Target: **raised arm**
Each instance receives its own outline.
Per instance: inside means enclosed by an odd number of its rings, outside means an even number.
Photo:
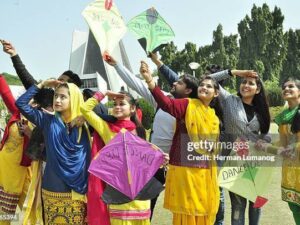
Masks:
[[[3,100],[6,106],[11,114],[15,114],[19,112],[18,108],[15,105],[15,100],[9,87],[6,81],[2,75],[0,75],[0,93]]]
[[[188,105],[188,99],[174,99],[164,95],[163,93],[158,86],[154,86],[156,87],[150,91],[161,109],[167,112],[171,115],[178,119],[181,119],[185,117],[186,110]]]
[[[162,62],[158,57],[156,53],[150,53],[150,57],[153,63],[157,66],[158,70],[165,78],[171,87],[172,85],[173,87],[173,83],[177,81],[179,78],[178,74],[171,69]]]
[[[226,79],[232,78],[233,76],[246,77],[257,77],[257,73],[252,70],[226,70],[215,73],[208,75],[213,78],[218,82],[219,82]],[[231,94],[220,85],[220,90],[219,95],[221,98],[225,98],[229,96],[231,96]]]
[[[151,93],[145,84],[138,78],[127,69],[123,66],[119,64],[116,64],[114,68],[115,68],[121,78],[128,86],[129,87],[135,91],[148,102],[155,108],[157,108],[157,104]]]
[[[180,119],[184,118],[187,106],[188,106],[188,99],[173,99],[164,95],[158,86],[156,86],[154,82],[151,74],[149,70],[148,66],[145,62],[141,62],[141,66],[140,71],[141,74],[144,78],[145,79],[149,89],[150,89],[152,94],[157,102],[159,107],[173,116],[178,119]]]
[[[108,132],[110,129],[106,121],[105,121],[100,117],[93,111],[94,107],[106,96],[100,92],[97,92],[94,96],[94,97],[88,99],[80,108],[82,114],[86,120],[97,132],[102,138],[103,140],[106,144],[110,141],[110,137],[111,138],[109,134],[111,132]]]
[[[107,53],[106,54],[105,60],[109,65],[114,66],[114,67],[121,78],[128,86],[129,87],[135,91],[140,95],[147,101],[155,108],[157,108],[157,104],[154,99],[151,93],[145,84],[138,78],[133,74],[126,68],[122,65],[118,63],[117,62],[114,58]]]
[[[25,89],[29,89],[33,84],[37,84],[37,82],[33,77],[28,71],[22,61],[18,54],[17,54],[15,49],[13,45],[10,43],[6,41],[2,41],[3,47],[3,51],[10,55],[11,57],[12,62],[17,74],[19,77]]]
[[[33,96],[41,89],[38,86],[34,85],[28,89],[24,94],[20,96],[16,102],[16,105],[20,111],[22,115],[24,115],[27,119],[38,127],[43,128],[45,116],[46,117],[49,114],[46,114],[41,111],[36,109],[29,105],[30,100],[34,97]]]
[[[223,81],[221,80],[227,79],[232,77],[231,72],[230,70],[226,70],[222,71],[208,75],[213,78],[218,82]],[[219,97],[222,99],[228,98],[226,97],[233,95],[225,89],[219,84]]]

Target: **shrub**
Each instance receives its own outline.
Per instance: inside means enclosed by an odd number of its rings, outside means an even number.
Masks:
[[[154,116],[155,112],[154,108],[145,100],[141,98],[142,99],[138,99],[139,106],[141,109],[143,114],[142,119],[142,123],[145,129],[150,129],[152,126]]]
[[[270,108],[271,107],[282,106],[284,103],[284,101],[282,97],[282,91],[278,83],[278,81],[266,81],[265,83],[265,87],[266,93],[268,100]]]

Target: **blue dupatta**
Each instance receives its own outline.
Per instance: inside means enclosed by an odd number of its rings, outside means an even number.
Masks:
[[[48,166],[51,168],[47,168],[52,170],[73,190],[81,194],[85,194],[87,191],[88,166],[90,161],[90,145],[87,130],[85,129],[75,127],[69,130],[67,126],[63,122],[59,115],[56,115],[52,122],[50,126],[51,132],[47,132],[47,161],[51,161]],[[81,136],[79,143],[78,141],[78,137]]]

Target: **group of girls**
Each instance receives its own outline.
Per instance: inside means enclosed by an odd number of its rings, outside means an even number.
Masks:
[[[172,99],[164,96],[153,80],[147,64],[143,61],[140,71],[159,106],[177,119],[177,125],[170,154],[170,163],[167,175],[164,207],[170,210],[173,214],[173,225],[214,224],[219,202],[219,190],[216,183],[217,178],[216,167],[213,161],[203,163],[203,161],[197,165],[186,165],[178,160],[183,155],[182,146],[187,146],[181,135],[188,133],[189,141],[198,142],[202,140],[213,140],[217,141],[220,134],[220,127],[224,130],[219,140],[234,142],[238,137],[256,143],[257,148],[267,150],[271,139],[267,135],[270,128],[270,114],[263,85],[257,74],[252,71],[227,70],[227,73],[221,72],[202,77],[199,83],[197,99]],[[282,85],[282,96],[288,103],[288,107],[276,117],[275,122],[279,125],[280,143],[281,147],[275,152],[284,156],[284,160],[282,168],[282,199],[287,202],[292,212],[296,224],[300,225],[300,185],[299,181],[300,125],[300,81],[294,78],[288,78]],[[245,225],[245,211],[247,203],[247,199],[230,192],[231,208],[231,225]],[[237,96],[231,94],[222,87],[218,82],[235,75],[243,77]],[[258,225],[262,209],[254,207],[253,203],[249,201],[249,225]],[[182,130],[181,128],[182,121],[186,122]],[[198,149],[199,153],[206,154],[204,152]],[[218,99],[220,104],[215,104]]]
[[[15,103],[8,86],[2,76],[0,76],[0,94],[12,115],[8,123],[1,143],[0,158],[0,214],[15,214],[18,205],[23,212],[26,220],[23,224],[39,224],[146,225],[150,224],[150,200],[136,200],[123,204],[105,204],[100,198],[106,185],[102,181],[88,174],[88,168],[92,159],[100,148],[106,145],[121,129],[125,129],[142,138],[146,138],[145,131],[136,115],[136,101],[128,92],[115,93],[110,91],[98,92],[85,102],[79,88],[75,84],[53,79],[46,80],[31,86]],[[185,160],[188,143],[208,140],[216,142],[220,140],[221,129],[224,140],[233,142],[238,138],[242,137],[253,142],[266,143],[270,125],[270,116],[263,85],[255,72],[247,70],[228,70],[201,77],[194,98],[174,99],[164,95],[154,81],[147,64],[142,61],[140,71],[159,107],[176,118],[176,126],[171,148],[169,166],[166,179],[164,207],[173,212],[173,225],[214,225],[219,205],[220,192],[217,182],[217,166],[214,160],[190,161]],[[288,103],[288,107],[276,117],[275,122],[279,125],[280,141],[282,147],[277,151],[285,156],[282,172],[282,199],[288,202],[296,224],[300,224],[300,175],[299,165],[300,113],[299,109],[300,99],[300,80],[290,78],[282,84],[282,96]],[[43,171],[34,167],[27,155],[26,151],[31,135],[22,125],[25,120],[29,120],[29,129],[35,126],[42,132],[44,140],[46,163],[42,178],[39,174]],[[232,211],[232,225],[244,225],[247,199],[230,192]],[[42,110],[34,106],[30,101],[44,88],[54,88],[53,110]],[[113,120],[104,119],[96,114],[93,110],[106,95],[113,100]],[[219,85],[219,81],[238,75],[243,78],[239,88],[238,96],[232,95]],[[249,224],[259,224],[261,211],[250,202],[249,209]],[[77,123],[83,119],[96,130],[92,140],[86,123]],[[195,154],[202,155],[207,154],[207,149],[197,148]],[[218,154],[217,148],[208,154]],[[10,221],[0,221],[0,224],[10,224]]]

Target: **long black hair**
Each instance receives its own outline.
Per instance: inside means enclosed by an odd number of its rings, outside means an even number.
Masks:
[[[254,108],[254,110],[257,115],[258,120],[260,125],[260,131],[262,134],[266,134],[269,132],[271,120],[270,114],[269,107],[263,84],[259,77],[256,77],[255,80],[256,84],[258,89],[260,89],[259,93],[255,94],[255,95],[252,101],[252,104]],[[242,98],[242,97],[239,90],[237,95]]]
[[[136,127],[136,131],[138,136],[146,140],[146,133],[145,129],[140,121],[137,116],[136,111],[130,116],[130,120],[135,123]],[[132,106],[137,107],[137,102],[132,95],[128,92],[124,91],[120,91],[119,93],[124,94],[126,99],[129,103]]]

